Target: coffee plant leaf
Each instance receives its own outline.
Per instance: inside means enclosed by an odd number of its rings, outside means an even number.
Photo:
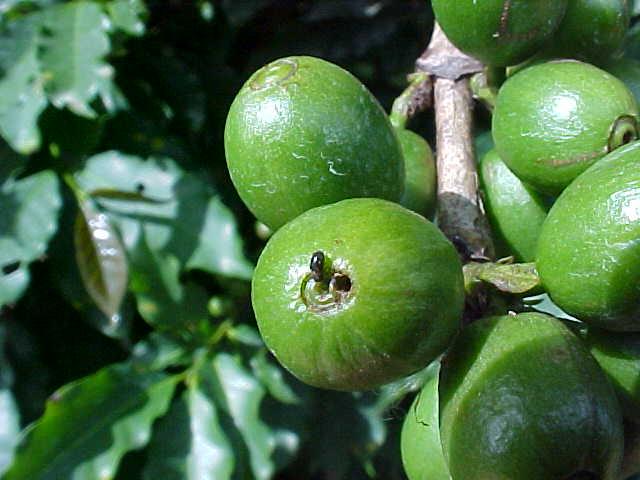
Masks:
[[[49,241],[58,229],[58,216],[62,203],[60,195],[58,178],[52,171],[44,170],[17,180],[12,176],[1,180],[0,189],[0,306],[17,301],[29,283],[28,265],[45,254]]]
[[[44,415],[24,431],[12,465],[4,478],[8,480],[25,479],[52,479],[73,478],[77,480],[94,480],[98,478],[113,478],[122,457],[127,452],[144,447],[149,441],[152,423],[168,409],[178,377],[133,368],[131,364],[124,363],[106,367],[92,375],[66,385],[54,393],[47,402]]]

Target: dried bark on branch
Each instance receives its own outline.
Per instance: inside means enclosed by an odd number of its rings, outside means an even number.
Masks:
[[[436,23],[429,46],[416,63],[418,71],[427,73],[432,76],[433,92],[433,102],[436,116],[437,142],[436,148],[438,179],[438,225],[447,236],[458,244],[462,243],[469,251],[470,257],[479,258],[493,257],[493,247],[489,229],[478,191],[478,180],[473,141],[473,119],[472,112],[473,102],[469,84],[468,76],[482,70],[483,66],[479,61],[461,52],[451,44]],[[419,110],[419,106],[414,106],[414,110]],[[424,99],[424,91],[420,97]]]

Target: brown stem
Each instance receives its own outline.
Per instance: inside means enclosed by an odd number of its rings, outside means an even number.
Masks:
[[[493,256],[493,245],[481,200],[478,193],[478,182],[473,139],[472,97],[467,76],[482,70],[482,64],[461,52],[450,43],[437,24],[429,46],[417,62],[418,69],[434,75],[434,105],[436,117],[438,190],[438,225],[446,235],[457,243],[463,243],[472,258],[484,258]]]

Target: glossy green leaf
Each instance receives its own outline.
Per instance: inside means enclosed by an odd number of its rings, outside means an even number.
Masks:
[[[134,365],[143,367],[150,370],[156,371],[160,371],[170,367],[181,366],[186,366],[190,364],[192,360],[190,355],[183,345],[166,336],[159,332],[152,332],[146,339],[137,343],[132,350],[132,361]]]
[[[61,1],[62,0],[0,0],[0,20],[2,16],[10,13],[14,10],[21,9],[25,9],[42,8]]]
[[[19,414],[18,407],[12,393],[9,389],[4,389],[0,388],[0,474],[5,471],[12,461],[15,447],[18,442],[18,438],[20,430],[19,419]]]
[[[153,421],[168,409],[178,378],[143,370],[136,370],[126,363],[105,368],[95,374],[67,385],[52,395],[42,418],[26,430],[11,467],[4,480],[58,480],[62,479],[91,480],[113,478],[122,457],[126,452],[145,446],[148,442]]]
[[[39,148],[41,141],[41,137],[37,123],[38,118],[47,104],[43,89],[43,81],[37,56],[38,48],[38,33],[40,26],[40,15],[30,15],[13,22],[0,26],[0,134],[15,150],[23,154],[31,153]]]
[[[58,177],[51,171],[46,170],[18,180],[8,177],[0,186],[0,306],[14,302],[21,296],[29,281],[28,265],[46,253],[48,242],[56,231],[58,224],[58,216],[61,205]]]
[[[182,268],[203,270],[210,273],[245,279],[251,278],[252,267],[243,255],[242,244],[232,213],[220,200],[206,183],[192,174],[184,172],[177,164],[168,159],[153,158],[146,160],[116,152],[108,152],[90,158],[84,170],[77,175],[77,180],[85,191],[110,190],[143,194],[147,198],[163,201],[156,204],[134,200],[101,198],[100,202],[110,214],[122,234],[126,249],[131,253],[139,243],[140,236],[144,234],[150,250],[173,256]]]
[[[66,107],[78,115],[88,117],[96,116],[90,104],[99,93],[108,85],[113,75],[113,68],[103,60],[110,50],[110,44],[107,30],[110,22],[97,3],[86,1],[78,1],[54,6],[44,11],[43,30],[39,54],[42,71],[46,78],[45,91],[52,104],[58,108]]]
[[[307,412],[305,400],[295,390],[296,382],[265,356],[265,348],[248,349],[244,354],[222,351],[196,360],[196,367],[187,379],[188,389],[165,418],[159,422],[148,455],[149,461],[145,470],[145,479],[186,479],[190,480],[211,479],[221,480],[245,478],[268,479],[291,460],[300,446]]]
[[[190,382],[188,389],[172,407],[168,414],[159,422],[149,449],[149,460],[144,472],[144,480],[196,480],[209,479],[224,480],[231,479],[236,462],[235,455],[220,418],[220,414],[215,403],[215,397],[209,377],[210,373],[204,375],[199,371],[197,376]]]
[[[123,300],[126,292],[128,280],[128,267],[124,248],[117,233],[111,224],[109,217],[105,213],[99,212],[88,200],[80,203],[74,229],[74,242],[76,250],[76,261],[84,284],[91,297],[102,312],[108,318],[118,317]]]
[[[113,0],[107,4],[106,8],[114,27],[128,34],[135,36],[142,36],[145,32],[145,25],[143,19],[147,13],[146,7],[142,0]]]
[[[237,357],[227,353],[219,353],[213,360],[210,366],[213,370],[218,384],[217,399],[222,410],[232,418],[235,427],[241,435],[243,442],[249,453],[251,470],[255,478],[259,480],[271,478],[276,468],[272,456],[277,446],[293,450],[297,449],[297,438],[293,432],[273,432],[260,416],[260,406],[266,393],[264,388],[245,368]]]
[[[131,277],[130,288],[136,298],[139,313],[149,324],[160,330],[171,331],[186,339],[208,324],[208,314],[207,307],[208,295],[206,291],[194,283],[182,283],[180,279],[181,266],[177,258],[170,254],[155,252],[150,249],[146,235],[142,234],[131,254]]]
[[[286,374],[284,370],[269,360],[266,349],[261,349],[258,353],[251,358],[250,363],[254,375],[263,385],[267,390],[269,394],[280,402],[286,404],[296,404],[300,402],[300,398],[297,393],[293,390],[290,384],[286,382],[284,378]]]
[[[10,388],[13,382],[13,371],[4,354],[6,338],[6,329],[4,325],[0,323],[0,475],[4,472],[11,462],[13,457],[14,450],[17,443],[20,430],[20,416],[16,402]]]
[[[368,463],[384,442],[387,432],[385,418],[376,407],[377,396],[372,393],[341,393],[326,391],[317,391],[310,436],[310,449],[314,454],[311,460],[310,468],[315,472],[335,475],[335,478],[347,478],[355,462]]]

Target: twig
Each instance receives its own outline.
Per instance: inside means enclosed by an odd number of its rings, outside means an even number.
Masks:
[[[446,235],[457,243],[462,242],[469,251],[471,258],[485,259],[493,256],[493,247],[488,225],[478,192],[478,182],[473,141],[472,97],[467,76],[481,71],[483,67],[481,63],[461,52],[451,44],[436,23],[429,47],[416,63],[418,70],[434,75],[434,106],[436,115],[438,190],[438,225]]]

